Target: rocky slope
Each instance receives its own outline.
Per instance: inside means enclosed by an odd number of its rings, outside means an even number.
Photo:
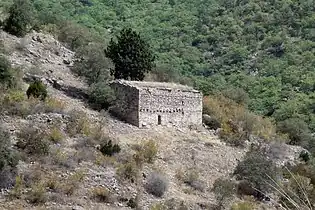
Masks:
[[[84,170],[84,176],[76,188],[76,192],[71,195],[66,195],[61,192],[47,191],[49,200],[38,209],[127,209],[126,200],[116,199],[111,203],[98,202],[91,198],[91,188],[99,186],[107,187],[113,197],[129,199],[136,196],[136,185],[119,179],[116,173],[118,166],[107,159],[100,164],[96,164],[98,154],[95,148],[86,147],[82,141],[82,137],[66,135],[66,129],[72,110],[84,112],[90,125],[100,124],[102,130],[121,145],[124,154],[128,154],[134,144],[153,139],[158,145],[159,150],[156,161],[152,164],[144,164],[142,183],[146,183],[147,175],[154,170],[161,171],[166,177],[169,183],[169,188],[162,198],[157,198],[143,190],[140,202],[143,209],[149,209],[152,204],[173,199],[177,202],[183,202],[191,209],[203,209],[216,202],[211,189],[216,178],[227,178],[245,154],[247,150],[224,145],[213,132],[203,128],[196,130],[173,128],[162,128],[140,129],[113,118],[105,112],[98,112],[89,108],[87,104],[80,98],[86,89],[86,85],[83,80],[72,74],[69,68],[72,64],[74,53],[64,47],[51,36],[34,32],[20,39],[0,31],[0,39],[4,44],[8,54],[8,58],[12,63],[14,67],[18,67],[24,74],[24,81],[29,81],[35,77],[39,78],[47,84],[49,95],[63,103],[64,107],[62,111],[46,113],[39,112],[31,114],[24,118],[2,115],[0,119],[3,126],[14,136],[24,126],[40,127],[44,129],[58,121],[65,134],[63,143],[50,146],[53,151],[58,149],[68,157],[60,164],[53,161],[53,155],[49,155],[45,161],[21,161],[18,166],[20,174],[34,174],[39,173],[45,179],[49,177],[57,177],[58,182],[63,182],[76,173]],[[6,198],[7,191],[3,191],[0,196],[0,209],[37,209],[39,208],[31,204],[25,199],[15,199],[11,200]],[[203,190],[196,190],[178,180],[178,174],[191,169],[199,173],[199,177]],[[281,153],[275,152],[279,157],[272,156],[281,164],[285,161],[294,159],[300,149],[291,147],[284,151],[281,144]]]

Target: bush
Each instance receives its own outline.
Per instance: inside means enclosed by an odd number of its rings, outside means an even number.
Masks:
[[[256,148],[252,147],[250,151],[248,151],[243,161],[239,162],[234,172],[237,180],[247,181],[250,186],[247,187],[251,188],[256,194],[256,189],[262,193],[266,193],[272,190],[272,189],[268,183],[273,182],[269,179],[277,180],[277,170],[274,164],[271,160],[266,159],[266,155],[259,149],[261,148]],[[261,199],[260,193],[257,194],[253,196],[257,197],[255,198]]]
[[[30,0],[14,0],[12,5],[9,10],[9,17],[5,20],[4,25],[4,30],[13,35],[21,37],[27,34],[30,28],[33,24],[33,16],[34,12],[32,4]]]
[[[221,124],[217,119],[213,118],[206,114],[203,114],[202,119],[203,123],[207,126],[208,126],[209,129],[211,129],[215,130],[221,127]]]
[[[107,188],[99,186],[100,187],[96,187],[92,189],[92,195],[93,199],[97,200],[99,202],[103,202],[107,203],[111,202],[111,197],[110,192]]]
[[[145,142],[144,142],[140,145],[136,145],[136,156],[143,161],[149,163],[153,163],[156,156],[158,152],[158,147],[154,140],[150,140]]]
[[[208,115],[212,118],[218,121],[221,125],[221,129],[219,135],[222,139],[233,145],[242,146],[247,139],[248,139],[250,135],[254,135],[267,140],[273,139],[276,135],[275,127],[272,121],[267,118],[263,118],[254,114],[250,112],[242,105],[238,104],[230,99],[227,98],[222,95],[206,96],[203,101],[203,113]]]
[[[280,194],[280,203],[284,206],[285,206],[289,209],[312,209],[312,204],[314,204],[315,200],[314,194],[315,192],[314,186],[310,183],[310,179],[306,177],[298,175],[292,174],[291,173],[291,177],[287,183],[286,183],[281,187],[276,186],[277,189],[281,190],[282,194]]]
[[[0,189],[3,188],[11,186],[14,184],[14,178],[16,174],[15,168],[18,163],[19,159],[19,156],[17,152],[13,150],[11,143],[10,137],[11,136],[7,133],[0,127]]]
[[[53,127],[50,131],[49,136],[49,140],[56,144],[57,143],[61,143],[64,137],[64,136],[60,129],[56,127]]]
[[[10,135],[6,132],[0,127],[0,171],[2,171],[5,167],[9,166],[10,167],[14,167],[18,164],[19,158],[16,151],[13,150],[11,143]]]
[[[233,197],[233,195],[236,191],[236,186],[232,181],[223,179],[220,178],[220,179],[215,180],[215,182],[213,186],[213,191],[215,194],[215,195],[217,202],[218,207],[221,208],[225,206],[227,201]]]
[[[73,195],[74,193],[78,188],[80,184],[83,180],[85,176],[86,175],[84,171],[80,170],[78,172],[77,170],[74,174],[67,178],[66,183],[63,184],[62,188],[63,192],[67,195]]]
[[[31,190],[27,196],[27,199],[30,203],[35,204],[44,204],[47,200],[46,188],[45,187],[42,183],[38,183],[34,185],[33,185]]]
[[[44,132],[39,129],[34,128],[30,127],[24,127],[18,134],[18,138],[17,147],[23,150],[27,153],[33,155],[48,155],[49,151],[49,141],[47,140],[47,136]]]
[[[117,170],[117,175],[122,178],[131,180],[132,184],[134,182],[138,174],[139,168],[138,170],[136,163],[134,161],[130,161],[126,163],[121,165]]]
[[[192,187],[193,189],[198,190],[202,192],[204,191],[205,187],[206,184],[202,181],[199,178],[199,173],[196,171],[197,170],[192,168],[185,171],[184,174],[180,175],[181,174],[177,174],[177,178],[182,179],[183,182],[188,185]]]
[[[64,113],[64,110],[66,106],[64,102],[55,98],[50,97],[46,100],[45,101],[43,105],[44,111],[46,113],[60,113],[60,114]]]
[[[112,144],[112,142],[113,141],[109,140],[108,141],[101,145],[100,151],[101,151],[103,155],[107,156],[111,156],[116,153],[119,153],[121,150],[120,146],[117,144]]]
[[[130,198],[127,203],[127,206],[131,208],[136,208],[138,205],[135,199],[131,198]]]
[[[66,46],[75,51],[79,48],[83,46],[87,46],[89,42],[97,40],[101,40],[87,28],[85,27],[70,21],[66,21],[60,24],[61,25],[59,29],[58,40],[66,44]]]
[[[40,100],[45,100],[47,96],[47,90],[45,85],[40,81],[34,81],[36,82],[31,83],[28,88],[26,92],[28,98],[32,97],[42,99]]]
[[[33,108],[34,108],[34,104],[32,100],[27,101],[26,97],[24,92],[17,90],[10,90],[5,93],[1,95],[0,99],[1,107],[0,105],[0,110],[2,113],[6,113],[8,115],[14,115],[18,116],[25,117],[30,114]]]
[[[101,45],[103,44],[97,43],[89,43],[88,45],[84,45],[77,50],[75,56],[76,59],[73,66],[71,70],[80,76],[84,76],[87,81],[88,85],[99,83],[103,84],[102,83],[106,81],[110,78],[110,74],[109,69],[112,67],[111,62],[108,58],[105,57],[104,50],[105,47]],[[99,87],[99,85],[96,86]]]
[[[302,120],[298,118],[292,118],[288,119],[278,123],[277,128],[278,132],[282,132],[283,133],[288,134],[290,141],[287,143],[294,145],[301,145],[305,146],[312,137],[309,130],[308,125]]]
[[[241,88],[232,88],[230,89],[226,89],[222,91],[222,94],[226,97],[234,101],[239,104],[243,105],[247,105],[249,101],[249,97],[247,93]]]
[[[14,79],[13,74],[11,69],[11,65],[9,61],[3,56],[0,55],[0,80],[1,86],[3,86],[5,88],[9,88],[13,87],[14,83]]]
[[[302,153],[299,154],[299,158],[303,160],[303,161],[307,163],[310,159],[310,155],[309,152],[308,152],[304,150],[300,152]]]
[[[147,184],[145,186],[147,192],[153,195],[158,197],[162,197],[165,192],[166,192],[168,187],[168,183],[166,179],[163,175],[159,174],[160,173],[152,172],[148,178]]]
[[[116,99],[115,91],[105,82],[103,81],[98,81],[100,82],[93,83],[89,88],[89,103],[91,103],[92,104],[94,108],[101,110],[102,109],[107,109],[112,105],[113,105]]]
[[[89,120],[85,113],[80,111],[74,111],[74,110],[69,113],[70,117],[70,119],[67,125],[67,131],[71,137],[75,136],[75,135],[79,134],[87,136],[91,134],[92,132],[92,128],[91,128]]]

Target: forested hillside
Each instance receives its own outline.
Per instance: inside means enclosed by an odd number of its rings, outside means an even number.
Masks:
[[[249,95],[250,99],[248,103],[250,109],[260,114],[274,117],[278,122],[293,118],[306,123],[311,131],[315,130],[314,92],[315,86],[314,56],[315,38],[315,2],[311,0],[269,0],[265,1],[251,0],[240,0],[236,1],[222,0],[193,1],[183,0],[144,0],[140,1],[130,0],[53,0],[49,1],[39,0],[33,0],[39,21],[38,25],[58,24],[64,20],[71,20],[89,28],[93,34],[98,34],[105,44],[124,27],[128,26],[139,32],[151,45],[157,57],[157,71],[167,75],[163,80],[172,80],[187,83],[187,79],[206,94],[221,91],[229,96],[239,95],[245,97],[243,90]],[[1,5],[9,6],[10,0],[2,1]]]
[[[139,209],[280,209],[314,209],[315,197],[315,0],[202,0],[198,1],[176,0],[0,0],[0,189],[0,208],[32,208],[38,205],[53,206],[59,209],[124,209],[129,207]],[[192,85],[204,93],[202,118],[203,126],[176,127],[154,126],[141,129],[122,122],[113,110],[118,95],[109,85],[111,79],[122,79],[171,82]]]

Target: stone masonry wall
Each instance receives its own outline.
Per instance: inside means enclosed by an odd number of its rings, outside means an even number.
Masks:
[[[126,121],[127,122],[136,126],[139,126],[139,114],[138,110],[139,104],[139,91],[137,88],[121,84],[118,84],[112,83],[111,86],[115,91],[117,98],[117,100],[114,107],[112,108],[112,112],[114,112],[117,116],[119,118]]]
[[[146,89],[141,89],[139,99],[140,97],[139,106],[139,126],[152,126],[160,124],[163,125],[188,126],[191,125],[202,125],[202,94],[198,92],[184,91],[182,90],[168,89],[148,88]]]

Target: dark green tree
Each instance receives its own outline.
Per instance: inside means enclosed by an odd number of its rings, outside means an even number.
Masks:
[[[142,39],[138,33],[134,31],[130,28],[122,30],[117,38],[117,43],[112,39],[108,47],[105,51],[105,55],[113,61],[115,67],[111,70],[111,74],[117,79],[127,79],[140,81],[144,79],[146,73],[150,71],[153,67],[155,58],[151,52],[149,45]]]
[[[29,29],[32,25],[34,19],[33,18],[34,12],[32,4],[29,0],[14,0],[14,4],[10,7],[9,12],[9,17],[5,20],[4,25],[4,30],[13,35],[20,37],[25,36]]]
[[[40,98],[41,100],[45,100],[47,96],[47,90],[45,85],[40,81],[36,81],[32,83],[31,83],[28,88],[26,92],[28,98],[32,97],[31,96],[35,98]]]

